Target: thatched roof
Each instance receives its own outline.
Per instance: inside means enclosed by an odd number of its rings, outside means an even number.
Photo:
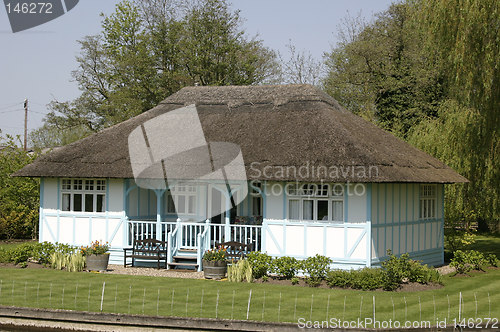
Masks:
[[[128,151],[128,135],[137,127],[156,116],[187,105],[196,104],[204,133],[208,142],[231,142],[240,146],[249,178],[268,180],[297,180],[290,169],[304,167],[300,181],[371,182],[416,182],[439,183],[467,182],[465,178],[435,158],[415,148],[398,138],[344,109],[332,98],[321,91],[309,85],[287,85],[277,86],[186,87],[163,101],[156,107],[140,115],[40,157],[36,161],[17,172],[15,176],[50,177],[78,177],[133,178]],[[280,172],[289,169],[288,174]],[[262,173],[267,169],[267,177]],[[306,175],[305,168],[311,171]],[[320,169],[328,172],[315,172]],[[368,166],[372,173],[368,175]]]

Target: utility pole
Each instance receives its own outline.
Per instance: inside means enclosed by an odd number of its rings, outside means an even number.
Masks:
[[[26,98],[24,102],[25,117],[24,124],[24,151],[27,151],[27,130],[28,112],[28,99]]]

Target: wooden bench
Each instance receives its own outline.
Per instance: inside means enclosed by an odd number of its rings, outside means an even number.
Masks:
[[[132,248],[124,248],[124,267],[128,266],[126,265],[134,266],[135,259],[156,260],[157,262],[158,269],[160,269],[160,262],[164,260],[166,269],[167,265],[167,242],[154,239],[134,239]],[[127,257],[132,259],[131,263],[127,263]]]
[[[252,251],[252,244],[245,244],[240,242],[230,241],[229,242],[225,242],[221,243],[215,242],[215,247],[217,248],[222,247],[227,248],[227,259],[230,261],[237,261],[244,258],[246,254]]]

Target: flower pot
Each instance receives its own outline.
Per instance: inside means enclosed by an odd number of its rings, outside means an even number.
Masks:
[[[224,278],[227,270],[227,262],[225,261],[209,261],[203,260],[203,265],[204,277],[208,279],[220,279]]]
[[[86,269],[89,271],[105,271],[107,270],[110,254],[108,253],[104,253],[106,254],[94,255],[90,255],[86,256]]]

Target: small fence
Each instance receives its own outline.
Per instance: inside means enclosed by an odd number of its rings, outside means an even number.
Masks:
[[[144,221],[128,220],[128,238],[127,242],[130,247],[133,243],[134,239],[138,240],[149,239],[154,238],[162,241],[166,241],[168,233],[172,231],[176,226],[176,222],[162,222],[159,224],[155,221]],[[160,236],[156,237],[158,233]]]
[[[459,325],[494,328],[499,326],[498,318],[500,314],[498,304],[500,294],[483,291],[448,294],[436,292],[375,294],[371,292],[354,293],[348,292],[341,293],[318,289],[302,289],[298,291],[291,290],[286,292],[268,287],[254,287],[248,284],[215,285],[211,282],[204,285],[202,281],[177,281],[173,279],[168,286],[155,287],[156,280],[133,283],[116,282],[109,278],[105,281],[66,280],[68,282],[44,282],[16,280],[14,276],[0,280],[0,305],[115,313],[164,316],[197,317],[277,322],[292,322],[298,324],[309,322],[328,322],[342,329],[342,322],[363,321],[379,322],[382,328],[387,328],[383,324],[392,321],[392,328],[421,327],[428,328],[447,321],[446,325]],[[378,326],[363,326],[369,328]],[[238,291],[233,290],[237,285]]]

